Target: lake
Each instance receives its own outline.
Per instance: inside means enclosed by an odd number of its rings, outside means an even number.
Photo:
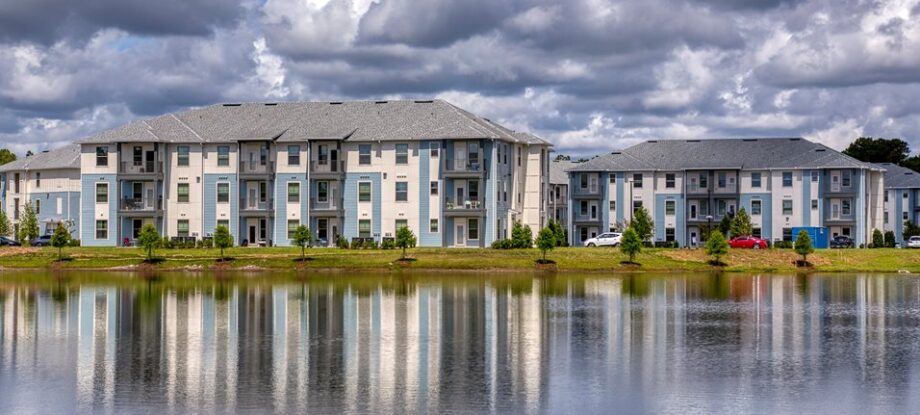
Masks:
[[[477,413],[824,414],[909,413],[920,408],[920,282],[917,275],[863,275],[605,274],[548,276],[456,273],[392,275],[319,274],[299,275],[165,273],[159,276],[106,273],[34,274],[7,272],[0,274],[0,414],[37,413]]]

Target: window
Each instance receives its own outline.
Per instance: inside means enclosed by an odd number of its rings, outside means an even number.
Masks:
[[[178,183],[177,192],[177,203],[189,203],[189,183]]]
[[[359,165],[371,165],[371,144],[359,144]]]
[[[675,213],[675,201],[671,200],[667,200],[665,203],[665,214],[668,215],[674,215]]]
[[[295,220],[288,220],[287,223],[287,237],[289,240],[294,239],[296,231],[300,225],[299,220],[293,219]]]
[[[218,220],[217,223],[217,227],[221,227],[222,226],[230,230],[230,221],[228,220]]]
[[[752,236],[757,238],[761,238],[762,236],[762,229],[760,228],[752,228]]]
[[[435,233],[439,232],[439,226],[438,219],[430,219],[429,226],[429,230],[431,233]]]
[[[41,186],[41,174],[40,172],[36,172],[36,188],[40,188]]]
[[[479,238],[478,219],[468,219],[468,240],[478,240]]]
[[[104,146],[99,146],[101,147],[96,147],[96,166],[101,167],[108,166],[108,147]]]
[[[907,213],[906,211],[902,213],[902,219],[903,221],[907,221],[908,219],[908,211]]]
[[[615,174],[610,174],[609,177],[609,183],[611,184],[615,184],[616,182],[616,178]]]
[[[675,186],[675,174],[666,174],[665,177],[665,187],[668,188],[674,188]]]
[[[14,173],[14,193],[20,193],[20,182],[21,182],[19,173]]]
[[[189,166],[189,146],[177,146],[177,166]]]
[[[57,197],[56,200],[56,213],[57,215],[61,215],[63,211],[63,200],[61,197]]]
[[[396,195],[395,200],[399,202],[406,202],[408,199],[408,182],[396,182],[395,187]]]
[[[762,180],[761,173],[757,172],[753,172],[752,174],[751,172],[751,187],[756,188],[760,188],[762,184]]]
[[[108,203],[108,183],[96,183],[96,203]]]
[[[133,149],[133,165],[136,166],[141,166],[143,163],[143,148],[140,146],[134,146]]]
[[[97,220],[95,223],[95,230],[96,228],[95,237],[97,239],[108,239],[108,225],[107,221],[103,220]]]
[[[699,177],[700,189],[704,189],[708,188],[708,174],[706,173],[701,173]]]
[[[439,182],[437,181],[431,181],[430,184],[430,195],[434,196],[438,195],[439,191]]]
[[[580,239],[583,241],[587,239],[588,239],[588,231],[586,227],[581,227],[580,230]]]
[[[517,149],[517,165],[520,167],[522,164],[522,150],[519,146]]]
[[[368,219],[360,219],[358,225],[359,237],[363,238],[367,238],[371,237],[371,221]]]
[[[717,176],[717,184],[718,188],[725,188],[727,184],[727,176],[725,172],[719,172]]]
[[[288,165],[291,166],[296,166],[300,165],[300,145],[289,145],[287,149]]]
[[[41,211],[41,204],[39,199],[36,199],[34,203],[35,207],[35,213],[36,215],[40,215]]]
[[[641,174],[634,174],[633,177],[633,187],[636,188],[642,188],[643,186],[643,175]]]
[[[328,182],[324,181],[318,181],[317,184],[317,202],[328,202]]]
[[[230,146],[218,146],[217,149],[218,156],[217,163],[218,166],[229,166],[229,160]]]
[[[404,227],[408,227],[408,221],[405,219],[398,219],[396,220],[395,221],[395,228],[394,226],[395,231],[397,231],[402,228]]]
[[[782,209],[783,215],[792,215],[793,213],[793,204],[792,200],[783,200],[782,205]]]
[[[580,201],[580,215],[583,216],[587,216],[588,212],[588,202],[583,200],[584,201]]]
[[[792,187],[793,180],[792,177],[792,172],[783,172],[782,175],[782,186],[785,187]]]
[[[670,242],[675,241],[675,229],[673,228],[665,228],[665,241]]]
[[[851,172],[849,171],[843,171],[842,176],[842,186],[845,187],[850,187],[851,185]]]
[[[395,144],[396,160],[396,164],[401,165],[408,164],[408,144]]]
[[[842,200],[841,205],[842,215],[847,216],[851,214],[851,204],[850,200]]]
[[[641,200],[635,200],[637,201],[633,201],[633,212],[635,212],[639,209],[643,207],[643,204]]]
[[[473,201],[477,201],[479,200],[478,196],[479,192],[478,193],[479,187],[479,181],[474,180],[470,180],[467,184],[467,188],[469,200]],[[520,199],[520,193],[519,196]]]
[[[588,186],[588,174],[584,173],[583,172],[580,176],[580,187],[585,190]]]
[[[294,182],[289,182],[287,186],[288,194],[288,199],[287,197],[289,203],[300,203],[300,183]]]
[[[811,174],[811,181],[814,182],[818,182],[819,180],[819,172],[817,171],[812,171]]]
[[[358,182],[358,202],[371,202],[371,182]]]
[[[790,228],[782,228],[782,240],[785,241],[792,241],[792,229]]]
[[[430,145],[430,158],[438,158],[439,156],[440,144],[436,142],[431,142]]]
[[[189,220],[178,220],[177,223],[177,236],[180,237],[184,238],[189,236]]]
[[[818,200],[816,199],[812,199],[811,202],[811,209],[813,210],[817,210],[818,208]]]
[[[230,190],[229,183],[217,183],[217,203],[229,203],[230,199]]]
[[[615,212],[616,210],[616,202],[617,201],[613,200],[609,202],[609,207],[610,211]]]
[[[762,213],[762,201],[760,200],[752,200],[751,203],[751,214],[754,215],[761,215]]]
[[[888,211],[884,211],[884,223],[887,224],[889,223],[889,213]]]

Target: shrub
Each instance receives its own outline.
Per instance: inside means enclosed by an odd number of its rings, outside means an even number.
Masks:
[[[654,242],[654,247],[659,248],[675,248],[679,247],[679,245],[677,241],[658,241]]]
[[[380,248],[386,250],[391,250],[396,248],[396,243],[394,239],[392,238],[384,238],[380,244]]]
[[[528,249],[533,247],[533,240],[532,231],[529,225],[523,225],[518,221],[514,223],[512,230],[512,238],[513,247],[519,249]]]
[[[336,246],[341,249],[349,249],[349,243],[347,239],[343,236],[338,236],[337,240],[336,241]]]
[[[563,247],[568,245],[567,238],[567,233],[560,223],[552,219],[547,226],[554,234],[556,245],[558,247]]]
[[[814,250],[810,237],[806,231],[803,230],[799,232],[794,244],[794,248],[796,253],[802,256],[802,262],[807,264],[807,256],[815,251]]]
[[[543,261],[541,262],[546,263],[546,255],[547,251],[552,250],[556,245],[556,238],[554,230],[547,227],[540,230],[537,237],[536,244],[538,248],[542,251]]]
[[[881,248],[885,246],[884,237],[882,233],[879,229],[874,229],[872,235],[872,239],[871,248]]]
[[[81,242],[80,239],[77,239],[71,238],[69,244],[68,242],[68,247],[79,247],[81,246]]]
[[[773,246],[774,248],[781,249],[789,249],[793,247],[793,245],[792,241],[776,241]]]
[[[884,243],[886,247],[890,248],[894,248],[896,244],[894,232],[892,231],[886,231],[884,234]]]
[[[492,242],[491,247],[493,249],[511,249],[515,246],[513,246],[513,242],[509,239],[499,239]]]
[[[711,231],[711,233],[709,238],[706,243],[705,247],[707,255],[713,256],[713,264],[721,264],[721,257],[728,253],[729,247],[722,232],[718,230]]]
[[[619,247],[621,252],[629,256],[629,263],[635,263],[635,256],[641,252],[642,246],[642,242],[638,234],[632,226],[629,226],[623,234]]]
[[[723,238],[731,232],[731,228],[732,220],[726,213],[723,217],[719,223],[717,229],[723,234]]]
[[[904,240],[908,240],[912,236],[920,236],[920,227],[916,226],[910,221],[905,221],[903,227],[902,236]]]

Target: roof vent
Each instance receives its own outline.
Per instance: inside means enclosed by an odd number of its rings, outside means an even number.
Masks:
[[[263,105],[268,106],[276,106],[279,104],[277,103],[266,103]]]
[[[609,154],[614,155],[619,155],[623,153],[620,151],[614,151]]]
[[[686,140],[687,143],[698,143],[701,141],[699,140]]]
[[[49,153],[49,150],[43,150],[42,153]]]
[[[387,101],[376,101],[373,103],[378,104],[385,104],[389,102]]]
[[[341,102],[331,102],[328,104],[333,105],[340,105],[343,103]]]
[[[417,100],[413,102],[415,103],[422,104],[428,104],[433,103],[433,100]]]
[[[747,139],[742,139],[743,142],[754,142],[758,141],[757,139],[753,139],[749,138]]]
[[[659,141],[655,140],[648,140],[647,143],[656,143]]]
[[[788,140],[793,141],[799,141],[802,139],[798,138],[791,138]]]
[[[827,150],[823,148],[818,148],[814,150],[817,152],[824,152]]]
[[[238,107],[242,105],[238,103],[224,103],[226,104],[221,104],[225,107]]]
[[[913,175],[913,173],[911,172],[906,172],[903,174],[908,175]]]

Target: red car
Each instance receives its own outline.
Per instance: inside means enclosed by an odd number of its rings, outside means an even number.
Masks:
[[[729,246],[732,248],[749,249],[765,249],[769,246],[766,240],[750,236],[743,236],[741,237],[732,238],[729,242]]]

